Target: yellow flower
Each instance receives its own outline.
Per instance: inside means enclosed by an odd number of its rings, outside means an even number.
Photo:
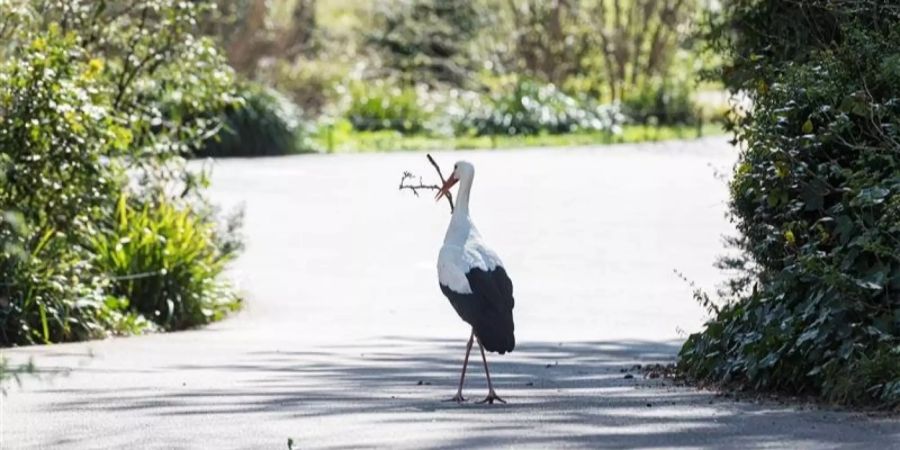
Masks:
[[[87,67],[83,75],[83,79],[91,80],[93,79],[102,72],[104,67],[104,61],[98,58],[93,58],[88,62]]]
[[[42,51],[46,49],[46,40],[43,38],[39,37],[34,39],[31,44],[32,49],[38,51]]]

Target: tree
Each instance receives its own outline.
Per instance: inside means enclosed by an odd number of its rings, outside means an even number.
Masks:
[[[208,17],[204,24],[207,32],[216,36],[225,48],[230,65],[240,73],[252,78],[256,72],[261,61],[270,58],[290,61],[313,49],[316,26],[316,0],[295,0],[290,8],[289,18],[281,23],[272,19],[272,5],[270,0],[245,0],[237,1],[219,0],[218,5],[218,12]]]
[[[594,72],[594,77],[606,83],[605,95],[612,101],[622,100],[628,90],[643,88],[649,81],[669,75],[675,53],[690,38],[690,27],[697,12],[695,0],[556,0],[548,2],[535,0],[508,0],[507,9],[511,19],[515,60],[511,62],[512,66],[540,79],[562,86],[571,78]]]
[[[428,84],[445,83],[456,86],[463,86],[470,83],[471,72],[477,68],[477,63],[472,55],[470,46],[481,27],[479,13],[471,0],[405,0],[383,5],[375,14],[375,31],[368,36],[369,43],[374,47],[381,58],[383,68],[407,84],[424,83]]]

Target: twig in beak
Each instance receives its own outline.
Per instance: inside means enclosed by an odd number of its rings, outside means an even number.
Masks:
[[[446,185],[446,181],[439,166],[430,154],[426,154],[427,158],[435,169],[441,181],[440,185],[424,185],[421,177],[419,177],[418,185],[407,184],[407,181],[415,178],[413,174],[407,171],[403,173],[399,187],[399,190],[407,189],[412,191],[415,196],[419,196],[418,189],[424,189],[435,190],[439,191],[435,198],[440,199],[441,194],[445,195],[448,201],[450,207],[451,213],[454,211],[454,205],[451,192],[447,192],[445,193],[441,192],[442,186]]]
[[[446,181],[439,166],[434,159],[430,154],[426,154],[426,156],[429,161],[433,166],[437,172],[443,186],[446,182]],[[451,215],[454,210],[454,205],[451,193],[447,192],[446,195],[451,212]]]

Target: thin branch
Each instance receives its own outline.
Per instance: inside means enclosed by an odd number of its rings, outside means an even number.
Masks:
[[[404,171],[400,181],[399,190],[403,190],[406,189],[412,191],[415,196],[419,198],[419,190],[440,190],[442,185],[445,183],[445,179],[439,166],[430,154],[426,154],[429,161],[435,169],[441,182],[441,185],[431,184],[425,184],[422,178],[418,176],[418,184],[408,184],[408,180],[413,180],[417,177],[408,171]],[[451,213],[454,211],[454,205],[451,193],[447,192],[445,196],[447,198]]]
[[[399,188],[401,190],[406,189],[411,190],[416,197],[419,197],[418,189],[436,190],[440,190],[440,186],[436,185],[425,185],[421,177],[418,177],[418,185],[406,184],[408,180],[416,178],[416,176],[409,172],[404,171],[401,180]]]
[[[430,154],[426,154],[426,156],[429,161],[433,166],[437,172],[443,186],[446,182],[446,181],[439,166]],[[450,207],[451,213],[454,211],[454,205],[451,193],[447,192],[446,195],[447,200]]]

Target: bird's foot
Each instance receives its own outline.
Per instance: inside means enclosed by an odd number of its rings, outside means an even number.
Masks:
[[[449,399],[445,400],[447,402],[451,402],[462,403],[468,401],[463,397],[461,392],[458,392],[456,395]]]
[[[481,404],[487,403],[488,404],[492,404],[496,401],[500,403],[506,404],[507,402],[500,397],[492,390],[491,390],[486,398],[476,403]]]

